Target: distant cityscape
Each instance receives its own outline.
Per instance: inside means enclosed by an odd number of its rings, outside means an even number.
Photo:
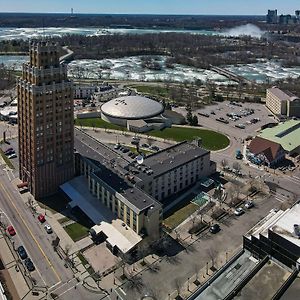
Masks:
[[[296,10],[294,15],[289,14],[285,15],[282,14],[278,15],[278,13],[277,9],[273,10],[268,10],[267,17],[266,15],[266,20],[268,24],[276,24],[285,25],[300,24],[300,10]]]

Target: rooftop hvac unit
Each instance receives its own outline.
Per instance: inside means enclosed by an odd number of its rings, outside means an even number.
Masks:
[[[300,238],[300,226],[298,224],[294,224],[294,233],[297,238]]]

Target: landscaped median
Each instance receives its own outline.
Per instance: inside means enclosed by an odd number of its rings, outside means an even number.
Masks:
[[[177,142],[186,141],[184,140],[191,141],[197,139],[201,139],[201,142],[204,149],[215,151],[220,150],[226,148],[230,142],[227,136],[215,131],[196,127],[195,128],[187,127],[181,126],[183,127],[178,127],[166,128],[163,130],[153,130],[146,133],[147,136],[151,136],[161,138],[168,140],[173,140]],[[79,126],[97,128],[103,128],[116,130],[127,131],[127,129],[107,122],[99,118],[95,118],[91,119],[75,119],[75,125]]]

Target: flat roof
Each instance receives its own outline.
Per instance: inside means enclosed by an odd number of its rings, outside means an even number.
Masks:
[[[294,230],[294,224],[300,225],[300,218],[299,220],[300,212],[300,204],[297,204],[292,207],[284,211],[281,210],[277,211],[273,210],[262,220],[251,229],[244,237],[250,239],[252,235],[259,239],[259,235],[263,235],[266,237],[268,237],[269,230],[273,231],[273,232],[292,243],[299,247],[300,247],[300,239],[295,235]]]
[[[117,152],[98,141],[87,134],[75,128],[75,134],[74,145],[76,150],[85,158],[88,159],[99,169],[95,171],[93,176],[95,176],[104,182],[113,190],[119,194],[119,198],[122,197],[125,203],[138,214],[142,211],[153,206],[161,205],[156,200],[140,189],[132,184],[128,179],[129,171],[128,173],[127,167],[130,162],[124,158]],[[135,180],[139,180],[137,177],[133,176]]]
[[[140,172],[137,176],[142,179],[146,181],[160,176],[189,162],[193,160],[206,155],[210,152],[206,150],[193,144],[191,144],[186,141],[179,143],[172,146],[150,155],[145,158],[141,167],[145,167],[152,170],[154,172],[151,174]]]
[[[138,235],[130,228],[127,226],[123,226],[123,222],[118,219],[113,221],[111,224],[106,222],[102,222],[98,225],[93,226],[92,229],[97,233],[103,232],[107,237],[106,241],[112,246],[116,246],[124,253],[126,253],[135,246],[143,239]]]
[[[286,151],[290,152],[297,148],[300,144],[300,121],[296,120],[291,120],[284,122],[280,123],[276,126],[262,130],[258,136],[269,140],[280,144]]]

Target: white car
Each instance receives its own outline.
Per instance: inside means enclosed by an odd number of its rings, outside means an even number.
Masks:
[[[9,158],[7,159],[12,159],[17,157],[18,156],[14,153],[12,154],[11,154],[7,156]]]
[[[50,234],[53,232],[53,231],[50,225],[49,224],[45,224],[47,225],[44,225],[44,227],[47,233]]]
[[[249,209],[253,207],[254,207],[254,205],[253,201],[247,201],[245,205],[246,208]]]
[[[237,208],[234,212],[235,215],[238,216],[242,215],[244,212],[243,208],[239,207],[241,208]]]

